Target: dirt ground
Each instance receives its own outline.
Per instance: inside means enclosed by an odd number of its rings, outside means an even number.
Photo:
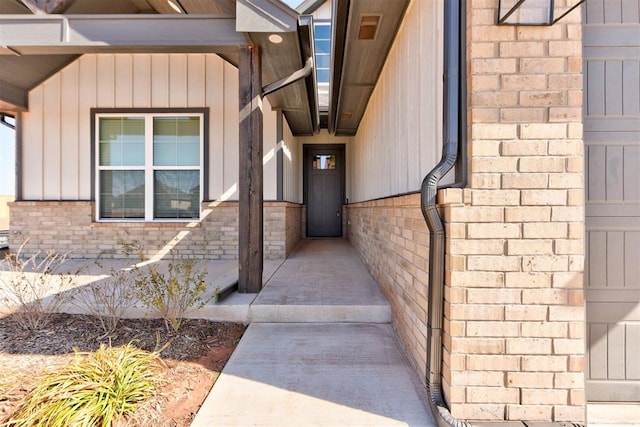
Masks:
[[[135,426],[188,427],[194,416],[231,355],[245,330],[245,325],[230,323],[219,323],[203,320],[191,320],[176,334],[168,333],[162,320],[124,319],[115,332],[106,337],[101,337],[101,330],[90,316],[62,314],[56,314],[40,331],[30,332],[20,328],[10,317],[0,318],[0,426],[4,423],[30,389],[37,383],[38,379],[44,372],[66,365],[74,356],[73,350],[90,351],[97,349],[102,342],[117,346],[132,342],[140,348],[152,351],[169,344],[160,355],[166,367],[163,371],[165,382],[155,397],[146,405],[138,410],[127,424]]]

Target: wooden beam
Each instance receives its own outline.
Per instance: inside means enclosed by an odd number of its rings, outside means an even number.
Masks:
[[[240,293],[258,293],[262,288],[263,260],[263,131],[261,68],[259,47],[241,47],[239,57],[239,100],[240,104],[239,131],[239,275],[238,287]]]

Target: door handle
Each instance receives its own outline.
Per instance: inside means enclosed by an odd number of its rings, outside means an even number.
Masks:
[[[336,216],[339,217],[340,215],[340,210],[337,210],[336,212]]]

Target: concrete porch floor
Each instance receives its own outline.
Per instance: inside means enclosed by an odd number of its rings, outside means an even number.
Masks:
[[[246,323],[261,322],[354,322],[387,323],[391,321],[390,305],[346,239],[332,239],[309,239],[301,241],[296,250],[287,260],[265,260],[263,277],[264,289],[258,294],[242,294],[235,292],[221,302],[210,301],[201,308],[188,311],[186,317]],[[65,296],[75,295],[85,286],[98,285],[108,277],[108,271],[130,268],[132,261],[124,259],[107,259],[98,261],[85,259],[68,259],[62,269],[73,277],[73,284],[63,291],[52,285],[45,297],[51,297],[56,293]],[[238,277],[238,260],[215,260],[211,261],[200,261],[198,268],[207,271],[205,281],[209,284],[204,299],[209,299],[215,292],[237,281]],[[124,316],[128,318],[145,318],[154,317],[154,313],[137,303],[128,309]],[[75,300],[66,298],[59,311],[80,314],[92,314]],[[8,272],[4,261],[0,260],[0,287],[12,273]],[[161,260],[159,269],[166,270],[168,261]],[[7,310],[0,297],[0,314]]]
[[[299,244],[294,252],[277,270],[270,278],[251,306],[250,322],[346,322],[389,323],[391,319],[391,310],[388,302],[356,253],[345,239],[306,239]]]

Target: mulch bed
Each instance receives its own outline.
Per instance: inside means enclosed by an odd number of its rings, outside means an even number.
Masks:
[[[205,320],[189,320],[178,333],[168,333],[162,319],[124,319],[114,332],[104,338],[100,328],[96,326],[96,319],[86,315],[53,314],[47,324],[37,331],[25,331],[9,316],[0,319],[0,405],[0,425],[3,424],[44,372],[66,365],[74,356],[74,349],[81,351],[93,351],[103,343],[119,346],[132,342],[139,348],[151,351],[166,347],[160,354],[166,367],[163,371],[164,384],[158,394],[134,415],[127,425],[187,427],[190,423],[235,348],[246,328],[243,324],[213,322]]]

